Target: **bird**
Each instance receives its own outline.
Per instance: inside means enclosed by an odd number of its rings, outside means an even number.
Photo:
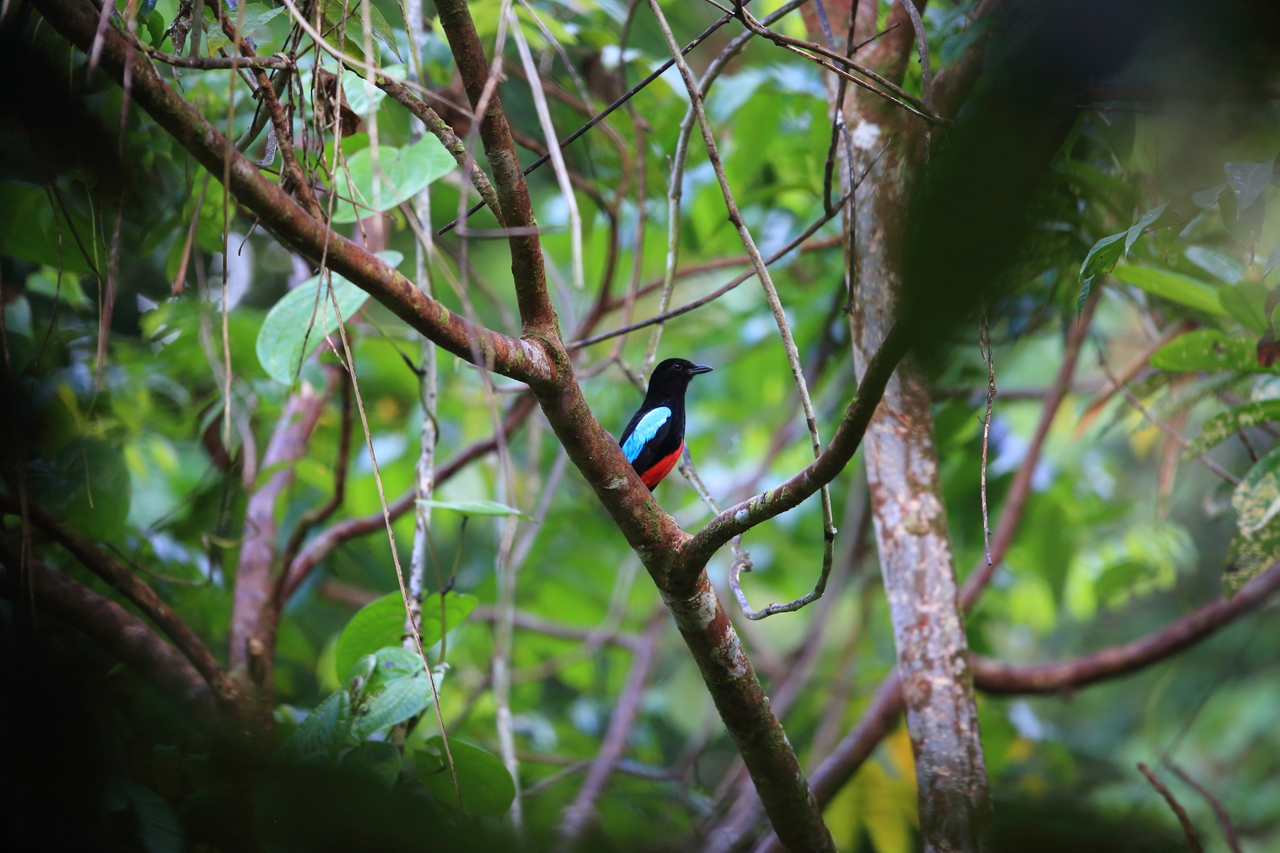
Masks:
[[[685,393],[694,376],[711,372],[714,368],[679,358],[663,360],[653,371],[644,401],[624,430],[619,442],[625,456],[650,491],[676,466],[684,447],[685,417]]]

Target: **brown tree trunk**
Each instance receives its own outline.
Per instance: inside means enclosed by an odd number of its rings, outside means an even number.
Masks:
[[[982,828],[989,809],[989,793],[952,552],[942,498],[936,446],[926,378],[908,356],[890,380],[865,438],[867,475],[880,562],[894,630],[899,674],[916,764],[922,842],[925,851],[969,851],[983,849]],[[849,96],[843,104],[848,137],[836,141],[846,167],[841,169],[844,192],[850,191],[850,178],[871,169],[855,196],[846,224],[850,229],[850,327],[856,368],[860,377],[896,319],[902,281],[902,248],[910,183],[917,167],[908,141],[919,134],[918,120],[886,109],[880,99]],[[876,49],[873,66],[890,79],[900,81],[914,46],[912,23],[899,5],[893,17],[899,28]],[[864,3],[856,41],[874,35],[874,4]]]

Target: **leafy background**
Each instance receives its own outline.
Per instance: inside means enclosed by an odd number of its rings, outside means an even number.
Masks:
[[[1045,250],[1021,286],[993,309],[997,385],[988,491],[996,514],[1061,357],[1063,332],[1092,288],[1104,289],[1072,392],[1035,473],[1035,492],[1016,542],[969,624],[974,649],[1010,661],[1052,660],[1133,638],[1240,584],[1280,554],[1277,368],[1260,367],[1254,345],[1270,330],[1280,244],[1275,165],[1280,133],[1274,102],[1085,113],[1055,161],[1041,221]],[[225,649],[246,485],[231,460],[264,447],[292,386],[323,383],[324,354],[301,358],[317,282],[137,109],[129,111],[120,159],[103,152],[76,167],[73,146],[39,152],[12,135],[1,144],[0,227],[7,351],[32,435],[28,476],[32,495],[136,569],[214,649]],[[980,698],[983,739],[1003,829],[1014,838],[1025,815],[1083,816],[1065,831],[1168,850],[1181,832],[1133,764],[1170,758],[1222,798],[1251,851],[1280,846],[1278,627],[1263,613],[1137,675],[1062,698]],[[432,695],[419,659],[399,649],[397,584],[387,538],[377,531],[335,549],[289,601],[279,629],[275,683],[282,769],[251,798],[258,844],[282,851],[329,830],[366,840],[419,829],[442,842],[458,827],[442,763]],[[573,473],[560,479],[518,584],[519,611],[583,631],[575,640],[519,629],[511,663],[523,804],[535,838],[548,839],[582,778],[563,769],[595,755],[630,663],[630,651],[590,633],[639,635],[657,602],[631,551]],[[101,750],[80,753],[56,714],[32,733],[69,774],[93,776],[83,806],[107,835],[155,852],[229,843],[206,820],[226,783],[187,724],[68,630],[37,656],[95,689],[65,721]],[[661,351],[716,366],[690,392],[688,447],[711,494],[725,498],[782,481],[809,455],[768,307],[752,282],[667,325]],[[820,215],[828,109],[817,69],[766,45],[751,45],[715,89],[708,106],[746,220],[767,255]],[[593,838],[600,848],[654,846],[684,837],[714,811],[721,778],[736,755],[675,632],[667,629],[621,769],[599,803]],[[443,507],[432,514],[436,594],[450,576],[447,658],[435,680],[459,774],[477,780],[461,809],[497,840],[514,790],[497,753],[490,670],[496,560],[503,518]],[[821,757],[812,745],[852,724],[895,658],[873,548],[861,548],[838,591],[812,679],[784,721],[805,762]],[[601,187],[618,187],[643,118],[649,215],[637,250],[635,196],[618,201],[619,293],[634,262],[649,282],[665,264],[665,172],[687,101],[670,73],[610,120],[615,134],[591,134],[565,153],[571,167]],[[387,497],[411,487],[420,426],[414,333],[335,277]],[[948,515],[960,571],[978,563],[982,550],[979,480],[986,369],[969,329],[931,377]],[[848,340],[840,304],[841,250],[838,246],[786,256],[774,268],[826,424],[851,390]],[[388,257],[413,276],[416,238],[394,206],[428,183],[436,229],[457,215],[460,178],[432,139],[412,144],[407,113],[347,71],[342,78],[349,105],[378,131],[382,169],[405,168],[381,190],[393,220]],[[826,812],[842,850],[910,851],[916,818],[910,742],[899,728]],[[744,580],[754,603],[791,599],[811,587],[820,559],[820,511],[813,501],[747,537],[755,571]],[[685,175],[680,239],[683,264],[735,257],[740,250],[704,152],[694,146]],[[491,401],[474,369],[441,357],[438,458],[448,459],[492,430]],[[564,327],[573,329],[595,294],[572,289],[567,207],[548,169],[530,178]],[[534,4],[575,63],[616,61],[619,3]],[[283,532],[329,496],[340,433],[337,406],[328,406],[278,513]],[[469,305],[447,287],[438,298],[496,328],[515,330],[507,254],[481,242],[471,248]],[[558,447],[537,414],[509,444],[515,472],[506,501],[528,515],[539,501]],[[813,617],[808,611],[751,625],[743,635],[767,682],[785,672]],[[88,127],[110,137],[120,116],[121,91],[75,56],[69,73]],[[102,206],[106,187],[120,188],[121,254],[108,360],[97,364],[98,318],[114,214]],[[953,60],[970,42],[968,2],[930,5],[925,17],[935,61]],[[582,381],[597,417],[620,429],[640,397],[612,367]],[[372,463],[357,429],[340,521],[381,511]],[[439,488],[440,502],[501,500],[498,465],[485,457]],[[210,118],[227,116],[230,71],[182,71],[182,94]],[[1141,356],[1130,385],[1149,410],[1193,442],[1185,453],[1106,384],[1100,354],[1112,372]],[[582,194],[586,282],[603,275],[609,216]],[[248,4],[247,25],[263,56],[283,48],[289,25],[279,6]],[[657,496],[686,529],[711,517],[690,486],[673,476]],[[399,7],[375,1],[384,66],[409,55]],[[661,37],[643,14],[631,32],[633,77],[664,58]],[[380,796],[343,803],[325,798],[332,767],[361,774]],[[353,184],[371,200],[368,132],[341,140]],[[38,541],[37,556],[107,596],[112,592],[55,543]],[[151,44],[169,51],[176,0],[141,7]],[[426,78],[445,87],[454,73],[441,34],[430,32],[422,57]],[[222,290],[226,285],[233,444],[223,448]],[[1207,804],[1184,787],[1178,791],[1211,850],[1227,849]],[[501,91],[517,127],[538,127],[527,87],[513,77]],[[699,31],[719,14],[708,5],[664,3],[679,32]],[[680,300],[705,294],[745,267],[741,264],[681,279]],[[862,492],[856,469],[833,485],[838,520]],[[339,818],[306,829],[283,818],[305,802],[308,816],[331,804]],[[190,227],[196,250],[183,294],[170,295]],[[493,38],[500,4],[471,3],[483,39]],[[1203,452],[1243,479],[1236,487],[1190,460]],[[632,368],[641,363],[648,334],[630,335],[620,355]],[[457,271],[457,238],[443,238],[439,280]],[[404,765],[386,730],[411,718]],[[1159,331],[1185,319],[1193,329],[1149,353]],[[394,522],[403,562],[413,535],[412,513]],[[561,132],[583,120],[566,104],[551,103]],[[423,639],[438,664],[440,621],[428,619]],[[253,117],[240,92],[232,136],[244,133]],[[58,38],[46,28],[32,35],[39,49],[57,57]],[[450,817],[424,825],[415,795]],[[56,690],[23,699],[43,708],[71,697]],[[316,317],[310,344],[337,326],[332,314]],[[710,571],[723,584],[730,558],[719,555]],[[657,310],[651,295],[636,303],[637,318]],[[607,357],[608,343],[589,350],[587,366]],[[548,43],[529,25],[535,52]],[[497,227],[486,212],[471,227]]]

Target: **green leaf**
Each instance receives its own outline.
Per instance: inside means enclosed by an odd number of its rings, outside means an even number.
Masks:
[[[284,5],[272,8],[256,3],[243,4],[243,12],[229,9],[229,18],[234,24],[239,14],[240,31],[243,37],[251,37],[254,32],[280,14],[285,11]],[[216,55],[218,49],[231,48],[231,40],[219,29],[210,28],[207,33],[207,51],[210,56]]]
[[[1167,203],[1158,206],[1148,211],[1141,217],[1128,229],[1124,245],[1123,254],[1127,255],[1131,247],[1146,229],[1154,224],[1165,212]]]
[[[463,811],[487,817],[500,817],[506,813],[515,797],[515,787],[510,775],[499,758],[478,747],[450,737],[449,748],[457,778]],[[442,739],[437,736],[427,740],[424,748],[412,753],[420,781],[438,799],[451,806],[459,801],[446,760]]]
[[[145,12],[145,18],[147,30],[150,37],[149,43],[152,48],[159,49],[164,39],[167,27],[164,14],[153,9]]]
[[[1225,285],[1219,288],[1218,295],[1220,303],[1225,311],[1244,326],[1259,335],[1265,334],[1269,325],[1265,309],[1267,292],[1265,286],[1255,281],[1242,281],[1234,285]]]
[[[1238,513],[1237,532],[1229,547],[1223,581],[1225,593],[1230,596],[1280,558],[1280,448],[1264,456],[1249,471],[1236,488],[1231,503]]]
[[[440,501],[428,499],[419,499],[417,504],[435,509],[454,511],[469,516],[502,516],[515,515],[526,519],[531,518],[519,510],[497,502],[483,499],[458,501]]]
[[[363,4],[338,0],[325,0],[323,7],[323,20],[322,33],[331,44],[337,44],[340,33],[346,36],[341,50],[358,59],[364,60],[363,43]],[[369,4],[370,28],[375,39],[389,48],[400,61],[404,61],[398,51],[393,31],[376,5]],[[380,60],[376,42],[374,46],[374,63]],[[342,24],[345,16],[345,28]]]
[[[327,287],[322,287],[320,275],[313,277],[285,295],[268,313],[259,331],[256,348],[259,361],[270,377],[290,386],[296,371],[307,353],[339,326],[332,302],[336,298],[343,321],[348,321],[367,299],[369,295],[344,277],[331,273],[332,297]],[[404,260],[400,252],[384,251],[377,256],[393,267],[398,265]]]
[[[331,695],[313,711],[294,731],[276,753],[273,760],[293,762],[315,753],[326,753],[332,756],[345,744],[350,734],[352,723],[347,693],[340,690]]]
[[[108,442],[95,438],[77,438],[65,444],[51,460],[42,460],[32,463],[27,482],[33,497],[45,508],[66,521],[89,538],[100,541],[114,538],[122,531],[129,513],[132,492],[130,475],[122,453]]]
[[[1122,232],[1101,239],[1095,243],[1087,255],[1081,267],[1080,275],[1087,287],[1097,275],[1106,273],[1112,269],[1119,259],[1124,249],[1122,241],[1126,238],[1127,232]]]
[[[417,143],[401,148],[378,146],[378,194],[375,199],[373,147],[363,148],[346,159],[346,168],[336,174],[333,189],[340,196],[332,221],[336,223],[354,222],[359,218],[371,215],[373,211],[386,211],[411,198],[423,188],[453,170],[457,165],[453,157],[434,137],[426,136]]]
[[[400,644],[406,615],[400,592],[394,592],[371,602],[355,614],[340,635],[335,652],[336,672],[347,673],[358,658]],[[424,649],[434,645],[441,637],[441,607],[439,594],[425,597],[422,607],[421,639]],[[465,620],[478,602],[474,596],[450,592],[444,599],[445,618],[450,630]]]
[[[1245,267],[1237,261],[1221,253],[1202,246],[1190,246],[1183,252],[1186,258],[1198,267],[1214,277],[1228,283],[1233,284],[1240,282],[1244,275]]]
[[[1243,338],[1230,338],[1223,333],[1215,330],[1198,330],[1179,336],[1155,352],[1151,358],[1151,367],[1166,371],[1220,371],[1273,372],[1259,367],[1256,360],[1254,342]]]
[[[1226,314],[1219,301],[1216,287],[1179,274],[1147,267],[1125,265],[1114,268],[1112,274],[1116,279],[1134,285],[1151,294],[1198,310],[1220,315]]]
[[[415,677],[391,680],[381,692],[364,703],[352,726],[351,734],[361,741],[378,731],[414,717],[431,705],[433,698],[430,681],[424,673]],[[437,685],[443,671],[436,673]]]
[[[1205,421],[1201,435],[1189,442],[1183,454],[1183,459],[1190,459],[1200,455],[1233,435],[1240,429],[1264,424],[1280,420],[1280,400],[1265,400],[1251,403],[1213,416]]]

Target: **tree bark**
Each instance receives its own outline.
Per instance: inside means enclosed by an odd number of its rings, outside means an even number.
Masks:
[[[890,380],[865,437],[867,476],[882,574],[894,630],[898,672],[915,759],[922,840],[924,851],[981,851],[990,801],[964,626],[941,488],[927,380],[909,356]],[[909,191],[919,168],[904,140],[920,130],[902,126],[908,119],[887,113],[881,103],[860,94],[843,105],[847,127],[853,128],[849,145],[838,139],[838,151],[853,158],[842,171],[845,193],[853,189],[848,180],[871,168],[865,182],[854,193],[850,227],[851,333],[856,370],[861,377],[898,316]],[[893,81],[901,81],[912,41],[912,22],[895,6],[896,38],[877,50],[878,71]]]

